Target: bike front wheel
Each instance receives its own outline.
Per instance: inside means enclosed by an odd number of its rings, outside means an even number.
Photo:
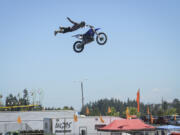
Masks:
[[[102,33],[98,33],[98,36],[96,38],[97,43],[100,45],[104,45],[107,41],[107,35],[105,33],[101,32]]]

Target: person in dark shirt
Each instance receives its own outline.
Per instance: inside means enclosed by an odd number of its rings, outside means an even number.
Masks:
[[[55,30],[54,33],[55,37],[57,33],[65,33],[74,31],[80,28],[86,27],[85,26],[85,22],[83,21],[79,23],[72,21],[68,16],[67,19],[74,25],[71,27],[60,27],[59,30]]]

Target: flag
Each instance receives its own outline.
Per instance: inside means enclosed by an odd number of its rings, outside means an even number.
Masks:
[[[137,101],[137,107],[138,113],[140,110],[140,105],[139,107],[140,99],[140,89],[138,89],[136,101]]]
[[[17,123],[21,124],[22,122],[21,118],[19,117],[21,116],[18,116]]]
[[[89,115],[90,111],[89,113],[89,109],[90,108],[86,107],[86,115]]]
[[[126,118],[129,119],[130,119],[129,108],[127,106],[126,111]]]
[[[151,116],[150,121],[151,119],[151,124],[153,124],[154,119],[152,115]]]
[[[74,121],[77,122],[78,120],[78,118],[76,114],[74,114]]]
[[[149,115],[150,114],[149,107],[148,105],[147,110],[147,114]]]
[[[108,114],[111,113],[111,109],[112,108],[108,107]]]
[[[103,124],[104,122],[104,121],[101,115],[100,116],[100,120]]]

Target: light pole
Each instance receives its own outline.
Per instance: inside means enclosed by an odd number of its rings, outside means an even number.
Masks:
[[[3,104],[2,101],[3,95],[0,94],[0,106],[4,105]]]
[[[81,87],[82,99],[82,109],[84,106],[84,99],[83,86],[83,82],[81,80]]]
[[[84,106],[84,89],[83,82],[88,80],[86,79],[85,79],[81,81],[77,81],[80,82],[81,86],[81,90],[82,102],[82,109]],[[76,82],[76,81],[75,80],[75,82]]]

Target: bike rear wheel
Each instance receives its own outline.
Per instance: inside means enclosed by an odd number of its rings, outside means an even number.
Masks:
[[[73,46],[73,50],[77,53],[79,53],[83,51],[84,49],[84,45],[82,45],[82,41],[76,41]]]
[[[107,35],[105,33],[101,32],[102,33],[98,33],[98,36],[96,38],[97,43],[100,45],[104,45],[107,41]]]

